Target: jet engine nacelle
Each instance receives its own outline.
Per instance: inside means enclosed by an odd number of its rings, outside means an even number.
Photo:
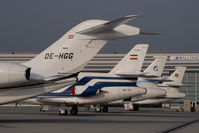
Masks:
[[[29,80],[30,76],[30,72],[31,68],[25,66],[20,64],[15,63],[11,63],[4,62],[0,63],[0,87],[10,86],[13,85],[27,82]]]

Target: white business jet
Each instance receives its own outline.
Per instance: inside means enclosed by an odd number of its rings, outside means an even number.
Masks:
[[[80,73],[78,76],[78,81],[77,83],[56,91],[51,93],[46,94],[33,99],[28,99],[22,103],[29,103],[41,105],[56,106],[60,107],[59,114],[67,114],[67,110],[64,107],[72,106],[71,112],[70,110],[71,115],[76,115],[78,112],[78,106],[82,105],[95,104],[100,104],[107,103],[113,101],[144,94],[146,93],[146,88],[141,88],[136,86],[137,77],[142,74],[140,71],[148,48],[148,44],[138,44],[113,68],[111,72],[107,73]]]
[[[136,15],[130,15],[110,22],[102,20],[90,20],[80,23],[65,34],[58,40],[49,47],[34,58],[28,62],[20,63],[0,62],[0,105],[10,103],[29,98],[33,97],[62,88],[71,84],[75,83],[77,73],[81,71],[83,67],[87,64],[89,60],[93,58],[100,49],[105,45],[108,40],[110,40],[132,36],[140,34],[140,29],[136,27],[131,26],[124,24],[129,21],[136,17]]]

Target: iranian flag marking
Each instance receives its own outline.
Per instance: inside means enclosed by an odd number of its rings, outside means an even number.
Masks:
[[[138,55],[136,54],[131,54],[130,56],[130,60],[138,60]]]

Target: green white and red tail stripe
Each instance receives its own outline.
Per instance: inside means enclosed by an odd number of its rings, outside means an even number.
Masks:
[[[131,54],[130,56],[130,60],[138,60],[138,55],[136,54]]]

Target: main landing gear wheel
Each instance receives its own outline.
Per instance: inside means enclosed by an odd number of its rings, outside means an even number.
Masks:
[[[44,112],[49,110],[48,106],[46,106],[42,105],[40,109],[41,112]]]
[[[65,109],[59,109],[59,115],[67,115],[68,111]]]
[[[95,108],[95,112],[101,112],[101,108],[99,107],[100,108],[96,107]]]
[[[42,108],[40,108],[41,113],[42,112],[45,112],[46,110]]]
[[[73,106],[71,110],[70,111],[71,115],[77,115],[78,113],[78,107],[77,106]]]
[[[139,111],[139,105],[133,105],[133,111]]]
[[[102,108],[102,112],[108,112],[108,108],[109,107],[105,106]]]

